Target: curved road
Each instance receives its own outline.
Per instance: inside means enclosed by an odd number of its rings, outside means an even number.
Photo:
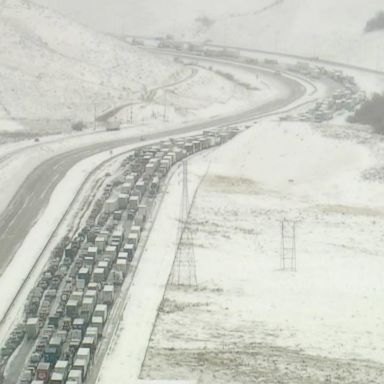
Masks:
[[[31,172],[0,217],[0,272],[2,273],[11,260],[24,239],[45,208],[54,189],[65,175],[75,164],[84,159],[100,152],[109,150],[120,146],[142,142],[142,139],[149,140],[166,138],[172,135],[191,132],[218,126],[244,122],[263,114],[270,113],[287,106],[305,95],[305,88],[298,82],[290,78],[275,75],[259,68],[252,70],[258,73],[262,73],[266,77],[272,77],[280,82],[288,91],[286,96],[279,98],[247,111],[228,117],[217,118],[201,123],[191,124],[178,129],[169,130],[143,136],[132,137],[124,140],[117,140],[94,144],[57,155],[45,161]],[[227,62],[235,66],[240,66],[236,63]]]
[[[196,76],[198,72],[196,69],[192,69],[190,75],[183,79],[176,81],[165,86],[160,86],[152,89],[147,92],[147,100],[152,100],[156,94],[158,90],[164,89],[171,88],[178,85],[190,80]],[[143,102],[142,100],[137,100],[137,101],[124,104],[113,108],[105,112],[101,115],[95,119],[100,122],[104,122],[109,119],[115,116],[119,112],[124,109],[132,105],[139,104]]]

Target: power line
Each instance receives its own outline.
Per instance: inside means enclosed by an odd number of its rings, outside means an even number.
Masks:
[[[184,160],[182,165],[183,169],[183,175],[182,198],[180,204],[180,211],[177,240],[178,242],[174,264],[172,273],[171,284],[176,286],[197,287],[196,261],[195,259],[193,234],[188,221],[191,207],[189,199],[188,182],[188,164],[187,160]]]

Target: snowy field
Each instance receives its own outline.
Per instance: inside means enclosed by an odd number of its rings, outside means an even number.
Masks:
[[[382,273],[384,262],[382,255],[382,229],[384,222],[383,186],[384,143],[382,138],[373,135],[365,129],[346,127],[312,127],[306,124],[277,123],[263,121],[217,151],[208,175],[201,188],[191,218],[195,232],[195,252],[197,261],[198,291],[169,288],[163,301],[141,377],[156,379],[199,379],[203,382],[244,382],[318,383],[322,382],[343,383],[362,382],[381,383],[384,370],[383,308]],[[280,272],[281,219],[297,220],[297,273]]]
[[[157,58],[136,49],[108,36],[101,34],[74,22],[48,9],[18,0],[8,0],[3,2],[0,15],[0,32],[2,36],[0,43],[1,75],[0,73],[1,91],[0,116],[20,119],[28,126],[44,133],[70,126],[71,122],[84,119],[89,120],[93,119],[94,109],[99,113],[111,106],[140,97],[147,89],[180,80],[188,73],[184,68],[166,59]],[[45,119],[52,119],[51,124],[47,123]],[[41,126],[36,128],[32,121]]]
[[[44,119],[54,120],[51,125],[45,124],[44,131],[49,132],[56,125],[68,126],[73,121],[84,119],[89,120],[93,118],[94,108],[100,113],[108,107],[137,98],[147,89],[176,81],[184,77],[187,73],[184,68],[166,59],[157,58],[127,45],[111,37],[101,34],[74,22],[50,10],[19,0],[8,0],[3,2],[0,15],[0,32],[2,36],[0,44],[1,92],[0,114],[4,117],[16,118],[26,122],[34,119],[42,124]]]

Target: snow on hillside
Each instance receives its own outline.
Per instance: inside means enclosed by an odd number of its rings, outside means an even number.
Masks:
[[[167,59],[158,58],[129,46],[110,37],[95,32],[83,26],[70,21],[47,9],[15,0],[7,0],[0,10],[0,33],[2,37],[0,41],[0,102],[2,115],[19,119],[30,119],[51,118],[56,120],[89,118],[93,116],[94,104],[99,112],[107,107],[140,95],[148,88],[157,87],[182,78],[185,74],[183,68]]]
[[[53,11],[27,1],[17,0],[8,0],[3,2],[0,15],[0,32],[2,36],[0,45],[0,132],[7,132],[7,137],[16,132],[9,129],[12,125],[19,127],[12,119],[32,130],[28,135],[68,131],[72,122],[79,120],[92,121],[95,114],[100,115],[114,108],[133,103],[139,106],[135,112],[136,121],[144,121],[156,114],[156,109],[163,110],[164,96],[163,88],[168,88],[170,105],[168,118],[174,121],[187,120],[199,116],[210,117],[221,112],[224,106],[227,113],[246,107],[254,100],[249,92],[236,86],[226,79],[212,72],[192,69],[175,62],[171,58],[156,56],[141,49],[136,48],[112,37],[102,34],[69,20]],[[124,109],[119,117],[125,119],[130,112]]]
[[[122,33],[140,35],[155,35],[175,32],[187,27],[197,18],[206,16],[214,18],[219,18],[228,14],[233,15],[246,12],[251,8],[257,10],[264,8],[270,4],[272,0],[212,0],[208,2],[185,0],[111,0],[107,2],[103,0],[65,0],[32,0],[35,2],[55,9],[77,20],[104,31],[120,34]]]
[[[167,103],[166,120],[173,122],[184,122],[192,120],[208,118],[215,116],[231,115],[235,111],[247,110],[263,104],[279,96],[287,90],[277,82],[273,82],[273,78],[260,77],[249,71],[227,67],[223,65],[213,65],[209,70],[202,66],[192,67],[195,72],[188,80],[167,89],[158,90],[154,95],[151,103],[145,104],[139,104],[132,107],[132,114],[136,120],[147,123],[157,121],[163,122],[164,112],[164,103]],[[129,118],[130,109],[128,108],[119,113],[116,117],[122,120]],[[220,71],[233,75],[236,81],[230,81],[217,73]],[[242,81],[253,88],[249,89],[237,83]]]
[[[202,40],[209,39],[220,44],[240,46],[316,57],[384,70],[383,31],[365,34],[364,29],[366,22],[384,7],[382,0],[374,0],[367,2],[360,0],[353,1],[347,0],[332,1],[302,0],[265,0],[261,1],[248,1],[248,10],[243,7],[238,10],[234,7],[221,13],[208,10],[205,14],[211,22],[210,26],[202,29],[200,20],[191,20],[190,28],[185,28],[179,31],[179,35],[192,40]]]
[[[381,383],[384,370],[384,349],[382,325],[384,320],[382,281],[382,231],[384,206],[381,197],[384,192],[384,185],[368,175],[381,175],[384,162],[384,142],[365,130],[337,127],[314,127],[301,123],[285,124],[262,122],[218,150],[212,160],[210,170],[198,194],[191,219],[195,234],[195,253],[199,286],[197,290],[169,288],[161,307],[141,377],[157,379],[197,379],[201,382],[219,383],[236,382],[296,383],[321,382],[341,383],[362,382]],[[281,219],[297,220],[297,273],[280,271]],[[192,174],[198,171],[192,164],[189,169]]]
[[[366,22],[384,7],[383,1],[375,0],[367,2],[360,0],[353,1],[347,0],[334,1],[298,0],[284,0],[276,2],[271,0],[270,4],[276,4],[258,13],[253,12],[254,6],[250,6],[249,12],[236,17],[226,17],[220,18],[206,31],[199,33],[197,28],[190,34],[191,38],[209,38],[216,42],[232,45],[242,45],[247,47],[311,56],[365,66],[376,69],[384,69],[384,57],[382,41],[384,35],[384,31],[365,34],[364,29]]]
[[[328,0],[227,0],[197,1],[185,0],[112,0],[107,3],[101,0],[85,0],[81,2],[71,0],[64,2],[57,0],[35,0],[41,3],[54,7],[96,27],[119,34],[123,33],[138,35],[164,35],[169,32],[178,38],[190,40],[200,40],[211,39],[218,44],[227,44],[313,56],[376,68],[384,69],[383,31],[365,34],[364,28],[368,20],[384,7],[382,0],[340,0],[336,1]],[[121,14],[120,23],[116,23],[115,14]],[[93,9],[90,16],[87,9]],[[104,18],[100,17],[101,13],[105,14]]]

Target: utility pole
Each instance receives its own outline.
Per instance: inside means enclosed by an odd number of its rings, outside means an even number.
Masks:
[[[180,205],[180,212],[177,241],[178,243],[171,278],[171,284],[176,286],[197,287],[196,261],[195,260],[193,234],[188,221],[191,208],[189,200],[188,185],[188,164],[187,160],[184,160],[182,165],[183,169],[183,176],[182,197]]]
[[[278,51],[278,47],[277,49],[278,45],[279,37],[279,32],[277,31],[275,31],[274,40],[274,49],[276,53]]]
[[[282,271],[296,271],[296,221],[289,221],[284,218],[281,223],[281,246],[280,267]]]
[[[164,93],[164,105],[163,120],[166,121],[167,121],[167,91],[165,88]]]
[[[317,35],[315,34],[313,34],[313,58],[316,58],[317,56],[317,47],[318,49],[317,44],[318,44]]]
[[[97,114],[96,103],[94,103],[94,131],[96,131],[96,126],[97,122],[96,124]]]

